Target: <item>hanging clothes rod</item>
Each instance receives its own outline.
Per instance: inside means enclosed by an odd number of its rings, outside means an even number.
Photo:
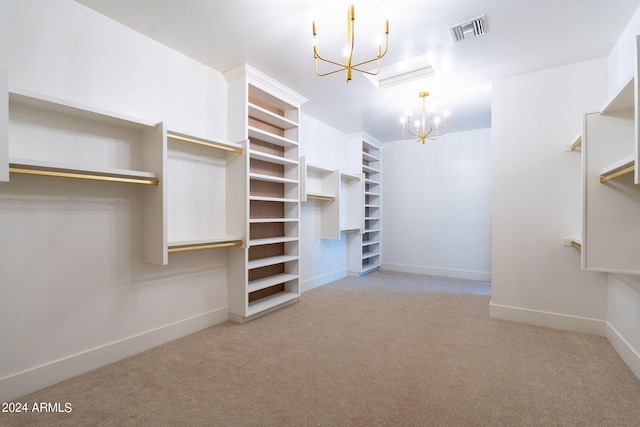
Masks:
[[[211,142],[201,140],[172,133],[167,133],[167,137],[170,138],[184,141],[214,148],[229,151],[236,153],[242,153],[243,151],[241,148],[233,147],[222,144]]]
[[[355,228],[353,229],[349,229],[341,230],[342,233],[346,234],[355,233],[359,233],[360,231],[360,229],[359,228]]]
[[[9,167],[9,172],[13,173],[33,175],[69,178],[115,182],[141,184],[154,185],[158,185],[159,182],[157,178],[148,178],[126,177],[119,176],[99,175],[49,170],[30,169],[15,167]]]
[[[171,253],[198,250],[229,247],[242,245],[242,240],[236,240],[232,241],[222,242],[207,244],[188,245],[169,247],[167,252]]]
[[[313,195],[307,195],[307,199],[312,199],[324,201],[335,201],[335,197],[331,196]]]
[[[360,181],[360,179],[359,177],[346,174],[341,174],[341,177],[346,179],[356,181]]]

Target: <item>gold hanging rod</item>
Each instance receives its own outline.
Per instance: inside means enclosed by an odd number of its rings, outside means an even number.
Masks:
[[[581,251],[581,249],[582,245],[580,243],[573,241],[571,241],[571,246],[576,249],[580,251]]]
[[[355,233],[359,233],[360,231],[359,227],[354,229],[349,229],[341,230],[342,233],[346,234]]]
[[[575,149],[582,145],[582,136],[579,136],[575,142],[570,146],[570,151],[575,151]]]
[[[621,176],[635,171],[635,165],[633,165],[626,168],[608,175],[601,175],[600,178],[600,183],[605,183],[611,180]]]
[[[341,177],[349,180],[360,181],[360,179],[359,177],[346,174],[341,174]]]
[[[168,248],[168,252],[171,253],[187,251],[208,249],[229,247],[236,246],[242,246],[242,240],[235,240],[233,241],[207,244],[195,245],[189,245],[170,247]]]
[[[172,133],[168,133],[167,136],[169,138],[176,139],[205,146],[233,152],[236,153],[241,153],[244,151],[240,148],[227,146],[226,145],[203,141],[198,139],[183,136]]]
[[[14,167],[10,167],[9,170],[11,173],[15,173],[32,175],[58,177],[82,179],[114,182],[129,183],[153,185],[158,185],[159,182],[157,178],[136,178],[115,176],[99,175],[86,174],[80,173],[66,172],[46,170],[30,169]]]
[[[324,201],[335,201],[335,197],[330,196],[312,195],[307,195],[307,199],[312,199]]]

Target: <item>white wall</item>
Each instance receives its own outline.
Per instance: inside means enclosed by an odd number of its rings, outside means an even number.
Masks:
[[[0,185],[0,401],[5,401],[227,319],[226,250],[212,250],[170,255],[168,267],[141,263],[142,206],[140,189],[131,186],[81,182],[65,182],[45,178],[12,176],[11,182]],[[226,83],[221,74],[69,0],[0,0],[0,68],[8,68],[10,88],[19,88],[147,120],[168,122],[173,129],[185,130],[213,138],[226,138]]]
[[[322,202],[308,201],[301,204],[301,229],[300,236],[301,276],[300,280],[302,291],[306,291],[346,276],[347,272],[346,237],[342,235],[340,240],[321,239],[321,212]],[[301,119],[300,155],[305,156],[308,163],[328,169],[338,169],[345,173],[358,173],[358,168],[348,156],[348,148],[346,135],[303,113]]]
[[[481,280],[491,280],[491,129],[470,131],[448,134],[435,141],[428,141],[425,145],[412,141],[398,141],[385,143],[382,148],[382,239],[383,269],[451,277]]]
[[[607,312],[607,289],[605,275],[581,271],[579,253],[572,248],[563,246],[562,237],[581,235],[581,165],[579,152],[563,152],[563,145],[572,142],[581,131],[582,112],[599,110],[607,98],[607,60],[604,58],[505,79],[494,83],[492,107],[492,288],[491,317],[604,335]]]

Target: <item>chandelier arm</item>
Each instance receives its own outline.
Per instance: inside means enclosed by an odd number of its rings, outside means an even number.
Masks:
[[[352,68],[358,67],[365,64],[378,60],[385,56],[387,52],[389,47],[388,39],[388,35],[387,33],[386,38],[385,49],[383,53],[379,55],[374,58],[368,60],[352,65]],[[365,72],[367,71],[360,70],[356,70],[361,72]]]
[[[323,57],[317,52],[317,49],[314,45],[314,57],[315,59],[319,59],[322,61],[336,65],[341,67],[345,67],[342,69],[346,69],[348,67],[344,64],[340,63],[327,59]]]
[[[316,74],[319,76],[325,76],[337,73],[346,70],[346,67],[343,67],[339,69],[332,71],[324,73],[319,73],[316,65]]]

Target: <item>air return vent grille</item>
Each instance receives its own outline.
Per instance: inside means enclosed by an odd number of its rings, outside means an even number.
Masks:
[[[488,31],[486,20],[486,15],[479,16],[449,27],[452,39],[456,43],[471,38],[483,35]]]

